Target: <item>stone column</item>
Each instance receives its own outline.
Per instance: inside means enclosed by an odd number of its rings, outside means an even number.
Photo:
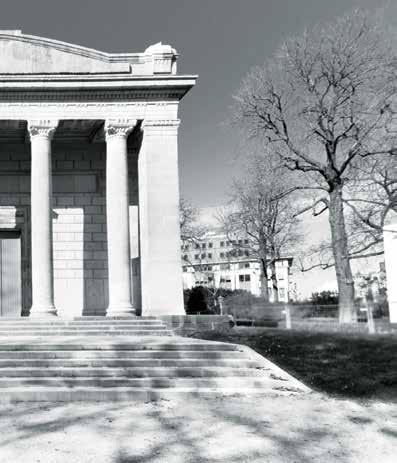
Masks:
[[[107,224],[108,258],[109,304],[107,311],[107,316],[114,316],[135,315],[135,309],[132,304],[131,299],[132,291],[130,249],[129,210],[127,142],[128,135],[135,126],[136,121],[126,120],[107,120],[105,124],[105,130],[107,149],[106,172],[106,202]]]
[[[179,120],[145,120],[142,125],[143,129],[143,138],[138,160],[139,194],[139,205],[141,256],[142,304],[142,314],[147,315],[184,315],[180,240],[179,217],[179,187],[177,137]]]
[[[59,121],[51,120],[33,120],[28,122],[28,127],[31,143],[31,229],[32,261],[32,305],[29,316],[38,317],[56,316],[57,312],[54,303],[53,257],[52,234],[52,177],[51,140]]]

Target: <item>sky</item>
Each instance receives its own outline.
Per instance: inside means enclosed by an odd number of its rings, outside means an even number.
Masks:
[[[238,137],[228,124],[232,95],[236,93],[242,80],[251,67],[263,63],[286,36],[298,34],[318,22],[328,21],[358,6],[372,8],[379,6],[379,0],[123,0],[11,0],[1,0],[0,29],[19,29],[28,34],[37,35],[73,43],[108,52],[142,52],[150,45],[159,41],[171,44],[180,53],[178,73],[199,75],[197,86],[182,100],[180,107],[181,126],[179,144],[181,194],[199,207],[217,206],[226,200],[231,178],[239,173],[244,162],[244,154],[241,149]]]
[[[229,186],[233,177],[239,175],[244,164],[244,154],[238,135],[227,122],[230,118],[233,96],[237,91],[242,80],[252,66],[262,64],[286,37],[297,34],[319,22],[330,21],[356,7],[373,8],[379,7],[380,0],[124,0],[1,0],[0,29],[21,29],[24,33],[56,39],[108,52],[142,52],[150,45],[160,41],[172,45],[179,52],[178,74],[199,74],[198,84],[184,98],[180,105],[179,165],[181,194],[196,206],[208,208],[222,205],[227,199]],[[315,234],[322,235],[323,225],[310,224]],[[397,19],[397,0],[389,2]]]

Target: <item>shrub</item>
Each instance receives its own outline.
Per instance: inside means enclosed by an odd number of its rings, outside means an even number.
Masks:
[[[186,309],[187,314],[195,314],[199,313],[208,312],[207,295],[207,291],[205,287],[201,286],[196,286],[190,290],[190,294],[187,303],[187,311]]]
[[[314,305],[338,305],[339,298],[338,293],[337,291],[331,291],[327,290],[327,291],[316,292],[312,293],[311,298],[311,303]]]

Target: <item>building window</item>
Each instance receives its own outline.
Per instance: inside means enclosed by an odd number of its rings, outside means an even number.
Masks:
[[[183,266],[183,272],[187,272],[187,267],[185,266]]]
[[[195,256],[195,260],[199,260],[199,254],[196,254]]]
[[[208,253],[207,257],[209,258],[207,259],[211,259],[212,257],[212,253]]]
[[[196,244],[195,247],[196,249],[200,249],[200,245],[198,244]]]
[[[224,247],[225,244],[224,241],[221,241],[220,243],[220,247]]]
[[[213,247],[213,243],[211,242],[209,243],[208,244],[208,248],[212,248]]]
[[[230,270],[230,264],[220,264],[220,270]]]
[[[206,247],[206,243],[202,243],[202,249],[205,249]]]
[[[243,251],[241,250],[238,251],[238,256],[243,256]]]
[[[249,263],[245,263],[244,266],[245,268],[249,268],[250,266],[250,264]]]
[[[244,274],[246,275],[239,275],[239,281],[242,282],[249,282],[250,280],[250,275],[248,274]]]
[[[240,245],[242,244],[242,240],[240,238],[238,241],[239,246]]]
[[[244,244],[249,244],[249,240],[247,239],[245,239],[244,242]]]
[[[225,257],[225,253],[224,252],[220,252],[220,258],[224,258]]]
[[[201,258],[204,259],[205,259],[206,255],[204,252],[202,255],[201,253]]]
[[[183,257],[183,260],[187,261],[188,260],[188,256],[186,253]]]
[[[250,254],[249,250],[245,250],[245,256],[247,256],[247,258]]]

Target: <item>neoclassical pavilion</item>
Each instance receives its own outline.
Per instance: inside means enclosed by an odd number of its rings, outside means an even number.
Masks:
[[[195,83],[197,77],[176,75],[177,52],[168,45],[157,44],[149,47],[144,53],[106,53],[53,40],[23,34],[19,31],[0,31],[0,316],[17,316],[21,314],[33,316],[122,315],[140,313],[147,315],[183,314],[178,208],[179,203],[177,138],[179,122],[178,102]]]

